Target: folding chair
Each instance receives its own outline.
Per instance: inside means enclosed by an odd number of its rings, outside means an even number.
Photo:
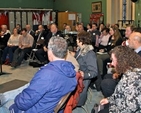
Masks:
[[[58,113],[60,110],[64,109],[67,103],[68,98],[69,99],[71,92],[69,92],[69,93],[62,97],[58,104],[57,105],[54,110],[54,113]]]

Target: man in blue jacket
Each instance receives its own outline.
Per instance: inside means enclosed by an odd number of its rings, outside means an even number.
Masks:
[[[9,108],[11,113],[53,113],[53,111],[60,99],[69,92],[72,92],[75,88],[77,84],[76,77],[75,78],[76,73],[74,70],[74,66],[69,62],[64,60],[67,53],[67,43],[63,38],[59,37],[56,36],[51,38],[48,45],[48,57],[50,61],[48,64],[40,68],[40,69],[35,75],[31,81],[29,86],[25,89],[18,95],[16,97],[14,101],[14,104]]]

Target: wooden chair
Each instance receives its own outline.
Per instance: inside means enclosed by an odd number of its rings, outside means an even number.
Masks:
[[[64,109],[70,96],[71,92],[69,92],[69,93],[62,97],[58,104],[57,105],[54,110],[54,113],[58,113],[60,110]]]

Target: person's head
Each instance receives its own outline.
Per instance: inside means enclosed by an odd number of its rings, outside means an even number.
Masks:
[[[56,36],[55,36],[51,38],[48,44],[48,57],[49,61],[54,61],[58,59],[63,59],[61,60],[65,59],[65,58],[67,54],[68,48],[66,40],[64,38]]]
[[[119,24],[115,24],[114,27],[117,27],[115,28],[119,29]]]
[[[71,31],[71,26],[70,25],[66,25],[66,26],[65,30],[68,32]]]
[[[96,23],[92,23],[92,30],[97,30],[97,24]]]
[[[57,25],[53,23],[52,25],[51,23],[50,29],[52,33],[56,33],[58,29],[57,30]]]
[[[77,32],[78,30],[78,24],[76,22],[75,29]]]
[[[79,24],[78,27],[78,32],[80,32],[84,31],[84,28],[82,24]]]
[[[113,25],[110,29],[109,34],[110,32],[110,36],[111,34],[114,38],[114,43],[113,41],[114,45],[118,39],[121,38],[121,35],[118,28],[117,27],[113,27]]]
[[[87,26],[87,28],[88,30],[92,28],[92,24],[88,23]]]
[[[90,33],[83,31],[79,33],[78,32],[76,43],[77,41],[77,44],[80,48],[84,45],[90,45],[91,43],[91,37]]]
[[[18,32],[17,28],[14,28],[13,30],[13,34],[16,35],[18,34]]]
[[[67,23],[63,23],[63,29],[65,29],[67,25]]]
[[[138,28],[133,28],[133,32],[137,32],[141,33],[141,27],[136,27]]]
[[[31,30],[31,26],[29,24],[27,25],[26,26],[27,31],[30,31]]]
[[[133,34],[132,32],[128,39],[129,47],[133,49],[136,49],[140,47],[141,45],[141,33],[137,32],[133,32]]]
[[[110,28],[110,23],[107,23],[106,26],[106,28]]]
[[[129,38],[130,34],[133,32],[134,26],[132,25],[130,25],[126,27],[125,33],[125,37]]]
[[[8,31],[7,30],[7,25],[1,25],[1,30],[4,32]]]
[[[104,29],[102,28],[106,28],[105,27],[104,23],[100,23],[99,28]]]
[[[141,68],[141,57],[132,49],[126,46],[118,46],[116,47],[112,50],[111,50],[110,54],[111,52],[111,56],[112,64],[115,68],[115,69],[118,74],[122,74],[126,72],[127,70],[135,68]]]
[[[18,30],[21,30],[21,25],[19,24],[17,24],[16,27]]]
[[[23,36],[26,36],[27,34],[27,29],[26,28],[22,28],[21,32]]]
[[[41,33],[44,29],[43,25],[39,25],[38,28],[38,29]]]
[[[105,35],[109,34],[109,28],[103,28],[101,32],[102,32],[103,35]]]

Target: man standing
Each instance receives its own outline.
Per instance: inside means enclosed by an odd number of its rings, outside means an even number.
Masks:
[[[65,58],[67,54],[67,43],[64,38],[58,37],[52,37],[49,42],[48,47],[48,57],[50,61],[48,64],[40,68],[40,69],[35,75],[31,81],[28,87],[22,91],[19,95],[17,95],[14,101],[14,104],[10,107],[10,111],[16,113],[22,112],[27,113],[52,113],[55,111],[53,111],[57,104],[63,96],[70,92],[72,92],[75,88],[77,84],[76,77],[75,78],[76,72],[74,71],[74,67],[71,62],[65,61]]]
[[[22,34],[19,39],[19,47],[15,50],[12,63],[11,66],[12,67],[16,67],[20,65],[24,58],[25,54],[30,52],[32,48],[33,42],[34,40],[32,36],[28,33],[27,32],[26,28],[23,28],[21,32],[22,32]]]

